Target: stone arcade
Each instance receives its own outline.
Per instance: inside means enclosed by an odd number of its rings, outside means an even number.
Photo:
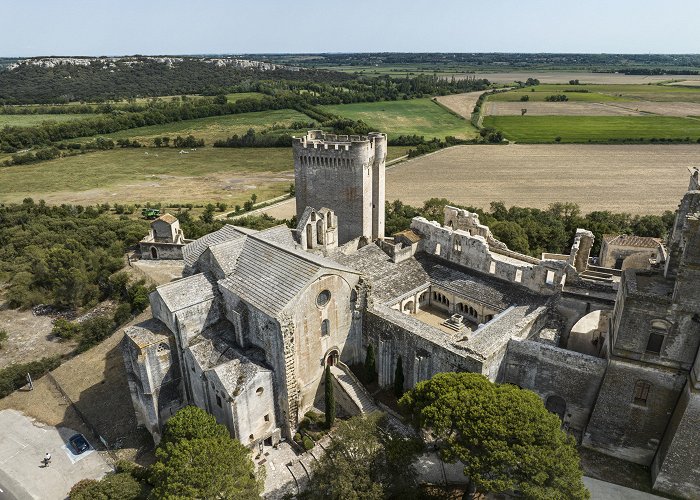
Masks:
[[[158,441],[164,421],[184,404],[196,404],[213,414],[236,438],[249,445],[292,437],[305,412],[323,401],[323,367],[331,364],[339,402],[348,413],[357,413],[373,406],[347,366],[361,362],[370,342],[376,350],[380,386],[392,386],[397,359],[402,356],[406,388],[444,371],[469,371],[535,391],[582,445],[650,468],[655,490],[689,498],[700,497],[700,215],[698,169],[694,169],[665,250],[638,270],[626,265],[624,270],[595,266],[589,256],[594,237],[589,231],[578,229],[570,255],[544,254],[541,259],[512,252],[469,212],[445,206],[445,225],[415,217],[409,229],[389,238],[383,238],[385,135],[333,136],[314,131],[294,142],[298,228],[281,226],[258,232],[228,225],[183,247],[184,278],[159,287],[151,296],[153,319],[126,330],[123,349],[136,415]]]

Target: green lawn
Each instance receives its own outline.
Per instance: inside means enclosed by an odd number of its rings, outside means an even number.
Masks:
[[[424,135],[426,139],[434,137],[443,138],[447,136],[453,136],[463,138],[471,138],[476,135],[476,131],[469,122],[449,112],[428,98],[407,100],[322,106],[324,109],[338,115],[356,120],[363,120],[374,130],[385,132],[392,138],[401,135]]]
[[[298,121],[308,123],[313,121],[311,118],[294,110],[286,110],[275,110],[210,117],[137,128],[104,135],[114,140],[123,138],[136,139],[150,144],[154,137],[168,136],[172,138],[178,135],[185,136],[190,134],[203,139],[207,145],[211,145],[215,140],[224,139],[235,134],[241,135],[251,128],[257,131],[277,125],[288,128],[293,122]],[[94,139],[85,137],[82,142]],[[296,132],[301,135],[303,131]]]
[[[682,138],[689,137],[694,141],[700,138],[700,120],[676,117],[652,116],[486,116],[482,126],[495,128],[502,131],[507,139],[527,143],[552,143],[557,136],[561,137],[561,142],[605,141],[609,139],[623,139]]]
[[[17,115],[12,115],[0,114],[0,128],[7,126],[31,126],[38,125],[45,121],[60,122],[90,118],[97,116],[93,114],[75,114],[69,113],[67,114],[39,114]]]
[[[257,92],[243,92],[237,93],[227,94],[227,98],[229,102],[235,102],[242,99],[247,98],[260,99],[265,95]]]

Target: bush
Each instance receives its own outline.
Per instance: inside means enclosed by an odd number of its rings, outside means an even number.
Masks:
[[[530,96],[524,95],[520,97],[520,101],[524,102],[529,101],[529,97]]]
[[[303,445],[305,450],[308,451],[312,449],[315,445],[315,444],[311,438],[307,436],[304,436],[303,441]]]
[[[109,336],[114,331],[114,324],[111,318],[104,316],[98,316],[87,320],[80,325],[81,333],[80,341],[78,347],[78,351],[82,352],[97,344]]]
[[[53,370],[59,366],[61,362],[59,357],[51,357],[27,363],[10,365],[0,371],[0,398],[3,398],[27,383],[26,376],[28,372],[33,379],[39,378],[49,371]]]
[[[128,303],[123,303],[118,306],[115,312],[113,318],[115,325],[121,325],[127,322],[131,319],[131,307]]]
[[[67,320],[63,318],[59,318],[54,321],[53,328],[51,333],[62,340],[67,340],[72,338],[76,336],[80,333],[80,325]]]
[[[300,444],[302,441],[302,437],[300,433],[298,431],[296,434],[295,432],[294,438],[293,438],[295,442]]]

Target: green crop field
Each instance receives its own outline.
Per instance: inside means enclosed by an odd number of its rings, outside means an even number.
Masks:
[[[286,128],[296,121],[307,123],[314,121],[307,116],[294,110],[269,110],[271,111],[254,112],[203,118],[170,123],[162,125],[147,126],[122,131],[102,136],[115,140],[124,138],[135,139],[148,143],[154,138],[165,136],[174,137],[178,135],[185,136],[190,134],[199,139],[204,139],[207,145],[211,145],[215,140],[224,139],[235,134],[241,135],[251,128],[259,131],[276,125]],[[90,137],[83,140],[85,142],[95,137]],[[300,135],[304,132],[298,131]]]
[[[612,84],[586,85],[545,84],[536,86],[517,89],[503,93],[495,94],[488,98],[493,101],[520,101],[521,97],[525,95],[532,101],[544,101],[548,95],[563,94],[567,96],[569,101],[598,102],[621,101],[621,102],[636,101],[676,102],[700,102],[700,88],[683,87],[659,85],[624,84],[616,85]],[[585,89],[589,92],[579,92]]]
[[[562,142],[571,142],[606,141],[610,139],[656,139],[683,138],[689,137],[693,142],[700,138],[700,119],[662,116],[486,116],[483,122],[484,127],[493,127],[502,131],[507,139],[518,142],[535,143],[554,142],[556,137],[560,137]]]
[[[476,133],[470,122],[451,113],[428,98],[407,100],[322,106],[326,110],[337,115],[357,120],[361,120],[368,124],[372,129],[388,133],[389,139],[401,135],[421,135],[427,138],[453,136],[466,139],[474,137]]]
[[[93,114],[75,114],[70,113],[66,114],[32,114],[22,115],[0,114],[0,128],[7,126],[31,126],[38,125],[45,121],[59,122],[89,118],[97,116]]]

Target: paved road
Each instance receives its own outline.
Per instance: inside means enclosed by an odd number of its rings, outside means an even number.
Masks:
[[[71,487],[80,480],[88,478],[97,479],[112,470],[97,451],[92,450],[77,456],[72,454],[66,445],[68,438],[76,432],[67,428],[58,428],[41,424],[14,410],[2,410],[0,416],[0,487],[3,491],[0,495],[0,499],[17,500],[39,499],[44,500],[64,500]],[[47,450],[52,456],[51,466],[42,467],[42,459]]]

